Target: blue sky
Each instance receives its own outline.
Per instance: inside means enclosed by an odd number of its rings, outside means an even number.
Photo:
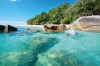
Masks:
[[[72,4],[77,0],[0,0],[0,23],[3,22],[26,22],[27,20],[28,19],[29,19],[42,12],[47,12],[53,8],[54,8],[59,5],[63,4],[65,2],[70,2],[68,3]]]

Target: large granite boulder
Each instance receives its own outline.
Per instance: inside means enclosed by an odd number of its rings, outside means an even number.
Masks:
[[[100,30],[100,16],[86,16],[78,18],[78,19],[73,23],[71,28],[85,31],[95,31],[99,32]]]
[[[0,32],[8,32],[13,31],[17,31],[18,29],[12,26],[8,25],[0,25]]]

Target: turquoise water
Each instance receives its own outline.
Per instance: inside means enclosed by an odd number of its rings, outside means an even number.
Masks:
[[[88,32],[76,31],[77,33],[77,35],[73,35],[67,36],[65,32],[60,32],[50,33],[42,32],[40,29],[41,28],[32,28],[35,29],[39,29],[39,31],[40,32],[26,31],[26,28],[21,27],[17,27],[20,29],[16,32],[8,33],[0,33],[0,66],[100,66],[100,33],[92,32]]]

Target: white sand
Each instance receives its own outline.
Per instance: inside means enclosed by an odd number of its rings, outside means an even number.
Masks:
[[[15,25],[13,26],[25,27],[38,27],[43,28],[44,25],[32,25],[23,24],[19,25]],[[67,25],[66,23],[66,27],[68,28],[72,25]]]
[[[22,27],[20,26],[25,27],[38,27],[42,28],[44,26],[42,25],[16,25],[14,26],[18,26]]]

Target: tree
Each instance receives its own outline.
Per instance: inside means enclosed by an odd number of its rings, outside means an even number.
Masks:
[[[56,6],[58,7],[52,9],[48,12],[47,13],[45,12],[41,12],[43,13],[39,14],[32,18],[28,20],[27,19],[27,24],[32,24],[30,25],[37,24],[48,24],[46,23],[51,24],[61,24],[59,23],[68,24],[73,23],[76,19],[82,16],[98,15],[100,15],[100,3],[99,5],[100,1],[100,0],[77,0],[77,2],[73,3],[75,4],[69,5],[68,2],[65,3],[60,6]]]

